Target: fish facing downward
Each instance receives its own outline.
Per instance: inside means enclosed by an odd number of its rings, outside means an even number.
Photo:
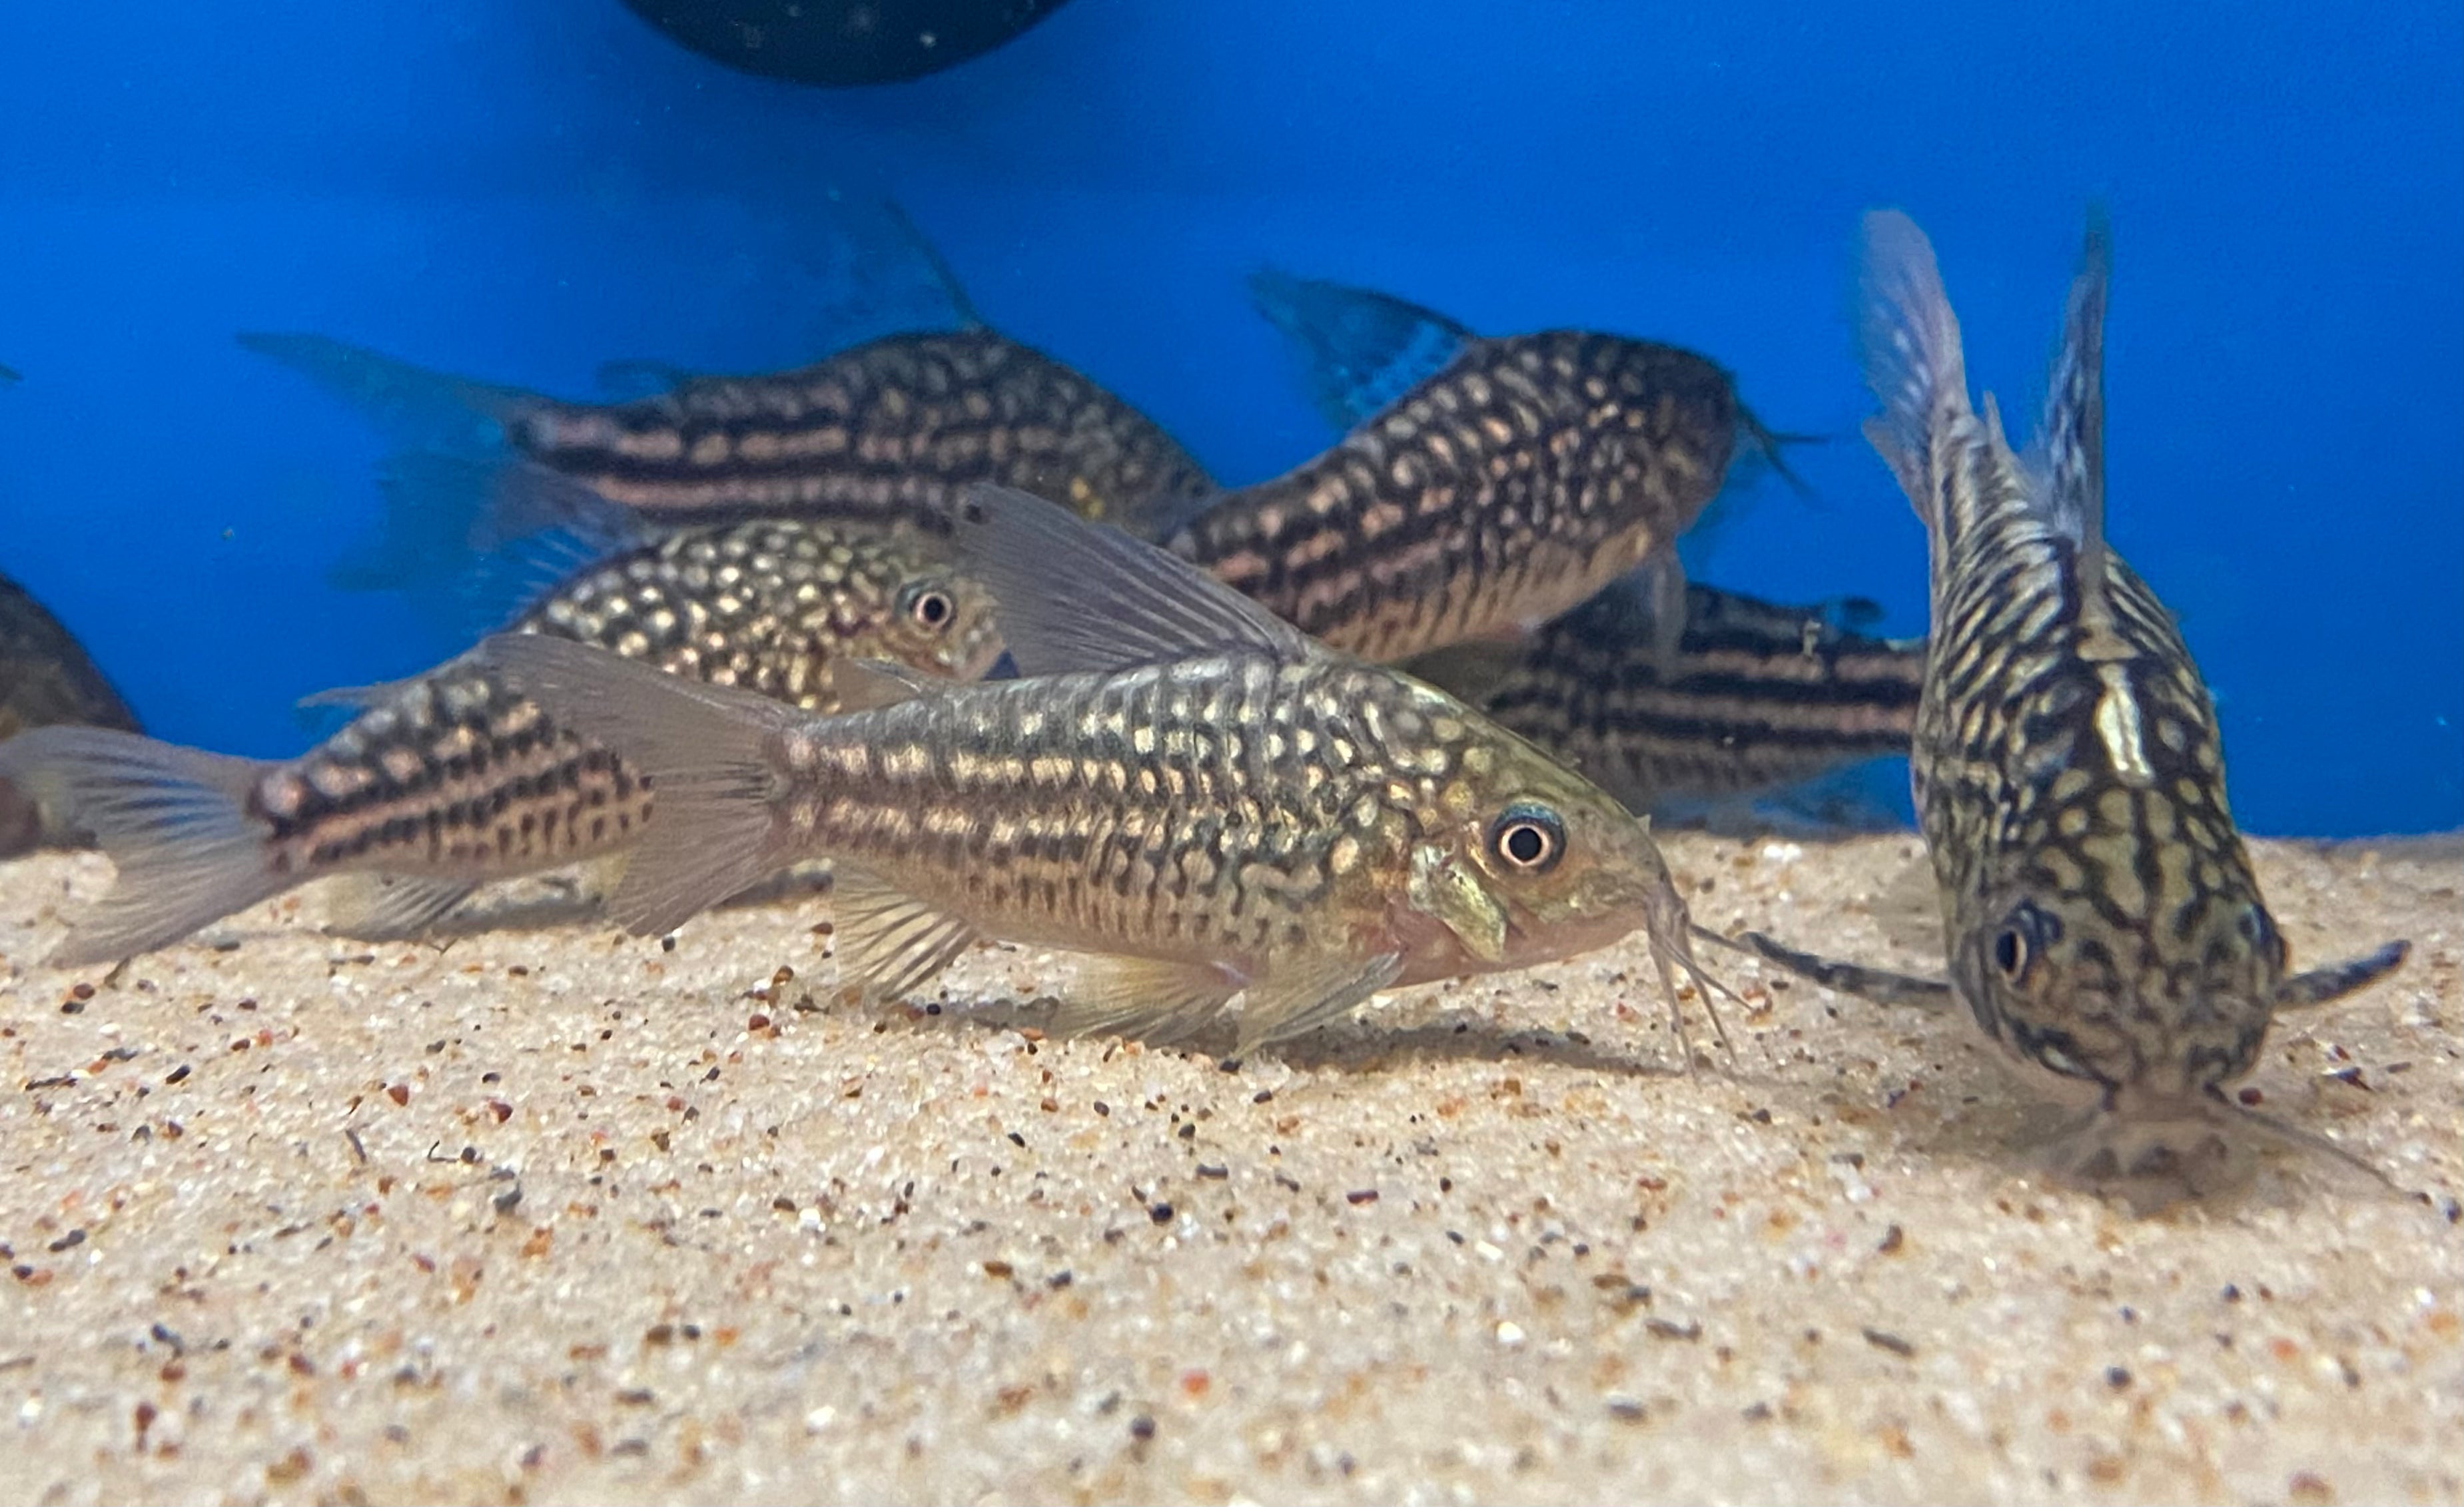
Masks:
[[[1662,964],[1689,964],[1684,906],[1641,820],[1540,752],[1421,682],[1327,649],[1185,563],[1025,494],[982,487],[960,506],[954,541],[963,567],[990,585],[1021,679],[957,686],[911,680],[888,705],[829,717],[640,669],[593,649],[534,638],[493,638],[478,653],[551,715],[611,746],[656,783],[662,804],[610,906],[635,932],[656,934],[795,861],[825,856],[835,863],[837,951],[846,975],[878,1000],[917,989],[980,936],[1086,954],[1058,1029],[1175,1037],[1208,1025],[1238,997],[1242,1051],[1308,1032],[1387,988],[1579,954],[1648,928]]]
[[[297,758],[274,762],[230,757],[92,728],[45,728],[0,746],[0,776],[47,797],[94,831],[118,870],[113,888],[51,959],[65,966],[118,959],[174,942],[206,924],[313,879],[341,874],[382,875],[389,882],[346,901],[337,928],[364,937],[407,934],[436,919],[480,884],[624,852],[651,819],[652,794],[641,774],[605,749],[568,732],[468,654],[407,681],[310,698],[361,709],[347,725]],[[922,675],[978,676],[1000,651],[987,593],[945,563],[942,550],[899,532],[820,522],[763,521],[680,532],[592,563],[549,592],[518,619],[511,631],[589,644],[670,675],[730,686],[814,711],[838,708],[850,660],[883,660]]]
[[[1925,237],[1904,215],[1882,211],[1864,222],[1865,370],[1882,407],[1867,434],[1916,507],[1930,537],[1932,636],[1911,754],[1913,794],[1939,889],[1948,953],[1947,984],[1820,961],[1751,936],[1763,954],[1834,987],[1882,1000],[1963,1000],[1981,1028],[2039,1082],[2070,1090],[2092,1107],[2057,1153],[2063,1169],[2091,1181],[2193,1191],[2213,1184],[2230,1148],[2219,1128],[2237,1118],[2223,1090],[2252,1068],[2276,1011],[2332,1000],[2385,976],[2407,953],[2401,941],[2360,959],[2289,976],[2287,946],[2263,901],[2229,809],[2212,702],[2168,611],[2104,539],[2102,334],[2109,256],[2101,224],[2090,225],[2037,439],[2025,455],[2008,447],[1992,399],[1971,410],[1958,326]]]
[[[1641,565],[1681,627],[1683,577],[1673,544],[1721,491],[1742,439],[1767,451],[1776,443],[1741,405],[1729,375],[1705,358],[1670,345],[1573,329],[1488,339],[1396,298],[1334,285],[1273,277],[1259,283],[1261,300],[1280,323],[1305,325],[1326,341],[1367,348],[1338,383],[1359,408],[1426,370],[1320,455],[1280,477],[1228,492],[1178,525],[1158,530],[1171,548],[1334,648],[1388,663],[1461,642],[1512,635],[1555,617]],[[1344,403],[1327,394],[1320,405],[1345,414]]]

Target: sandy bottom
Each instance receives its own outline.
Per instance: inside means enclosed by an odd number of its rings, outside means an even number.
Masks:
[[[2045,1131],[1962,1019],[1882,1012],[1715,958],[1755,1009],[1727,1012],[1736,1056],[1684,1072],[1640,943],[1506,980],[1407,991],[1273,1060],[1042,1039],[1036,1005],[864,1013],[838,999],[820,899],[734,910],[692,924],[672,951],[580,925],[372,948],[319,935],[314,900],[282,902],[108,979],[33,965],[110,872],[99,859],[36,859],[0,873],[0,1499],[12,1500],[1243,1500],[1977,1499],[2408,1501],[2464,1497],[2464,1118],[2456,845],[2258,849],[2264,882],[2299,958],[2314,962],[2408,933],[2418,950],[2392,984],[2279,1028],[2254,1081],[2267,1109],[2344,1146],[2423,1197],[2394,1195],[2316,1153],[2275,1155],[2245,1192],[2146,1219],[2035,1176],[2026,1147]],[[1923,939],[1893,916],[1918,848],[1908,836],[1821,846],[1678,837],[1668,846],[1705,921],[1918,969]],[[950,999],[1032,998],[1065,975],[1049,956],[995,947],[961,963]]]

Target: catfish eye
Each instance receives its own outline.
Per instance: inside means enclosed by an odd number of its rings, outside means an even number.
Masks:
[[[1553,867],[1563,855],[1565,841],[1563,821],[1554,810],[1536,803],[1519,802],[1507,807],[1498,818],[1487,834],[1491,853],[1506,868],[1524,873],[1543,873]]]
[[[2049,945],[2059,938],[2062,928],[2057,919],[2032,903],[2023,902],[2013,908],[1994,934],[1991,944],[1991,959],[2007,982],[2016,985],[2025,981],[2035,961]]]
[[[2243,910],[2236,923],[2239,933],[2255,952],[2262,956],[2280,959],[2282,943],[2271,918],[2263,906],[2254,903]]]
[[[957,608],[950,593],[938,584],[911,586],[904,595],[903,611],[912,623],[930,632],[937,632],[947,627],[956,618]]]
[[[1996,935],[1993,946],[1993,954],[1996,967],[2008,977],[2015,980],[2023,973],[2030,957],[2029,945],[2023,933],[2017,928],[2005,926]]]

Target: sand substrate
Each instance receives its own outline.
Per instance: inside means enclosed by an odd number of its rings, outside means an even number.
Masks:
[[[937,1010],[862,1011],[839,999],[820,899],[736,909],[693,923],[671,951],[583,923],[372,948],[321,936],[315,898],[276,903],[110,977],[37,967],[68,913],[105,886],[101,859],[42,858],[0,872],[0,1497],[11,1501],[700,1500],[2211,1500],[2393,1502],[2464,1497],[2464,1123],[2458,1056],[2463,862],[2454,843],[2258,848],[2263,880],[2299,958],[2316,962],[2406,933],[2417,952],[2393,983],[2277,1028],[2253,1083],[2265,1109],[2347,1147],[2420,1198],[2388,1192],[2318,1153],[2274,1154],[2245,1191],[2147,1218],[2037,1177],[2027,1157],[2053,1120],[2027,1107],[1965,1019],[1881,1011],[1715,957],[1754,1009],[1726,1011],[1736,1052],[1683,1071],[1641,942],[1519,977],[1406,991],[1272,1060],[1042,1038],[1035,997],[1067,976],[1050,956],[989,947],[961,963]],[[1912,837],[1817,845],[1676,837],[1668,849],[1707,925],[1751,925],[1882,964],[1922,969],[1924,936],[1903,916]]]

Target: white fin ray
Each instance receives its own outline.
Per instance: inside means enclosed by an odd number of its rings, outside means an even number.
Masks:
[[[48,962],[63,968],[117,961],[172,944],[210,923],[292,887],[297,879],[272,869],[269,824],[249,815],[244,802],[270,764],[166,744],[133,733],[66,725],[35,729],[0,744],[0,775],[43,808],[92,833],[118,871],[111,891],[78,922]]]
[[[653,810],[609,911],[636,934],[658,935],[805,856],[774,802],[780,783],[774,739],[812,722],[809,714],[753,692],[685,679],[588,645],[535,635],[500,635],[484,641],[473,654],[543,710],[551,722],[612,750],[653,784]]]
[[[938,909],[865,870],[841,863],[834,871],[832,905],[836,956],[844,981],[860,988],[869,1002],[881,1003],[904,998],[935,978],[979,937],[972,924]]]
[[[1239,981],[1218,966],[1110,954],[1081,957],[1077,974],[1052,1025],[1056,1037],[1117,1034],[1160,1043],[1181,1038],[1200,1029],[1219,1016],[1240,986]]]
[[[415,936],[448,914],[479,885],[477,881],[454,877],[371,874],[348,876],[358,884],[339,889],[329,903],[327,931],[336,935],[367,941],[385,941]]]

